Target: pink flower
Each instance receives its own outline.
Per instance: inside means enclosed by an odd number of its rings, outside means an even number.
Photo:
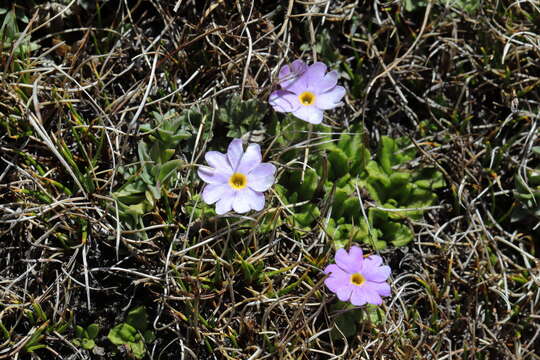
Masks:
[[[264,192],[274,183],[275,165],[268,163],[262,163],[262,157],[260,148],[258,144],[250,144],[244,153],[241,139],[234,139],[229,145],[227,154],[215,151],[210,151],[205,154],[205,159],[210,167],[202,166],[198,171],[198,175],[204,182],[208,183],[203,190],[202,197],[207,204],[216,203],[216,214],[224,214],[232,209],[238,213],[245,213],[252,209],[259,211],[263,209],[265,201]]]
[[[345,89],[341,86],[337,86],[338,73],[334,71],[327,72],[327,66],[321,62],[317,62],[308,67],[302,60],[296,60],[290,65],[286,65],[281,68],[279,74],[279,81],[282,89],[274,91],[269,98],[270,105],[278,112],[289,112],[298,118],[314,124],[320,124],[323,119],[323,111],[332,109],[343,104],[341,100],[345,94]]]
[[[380,256],[374,255],[364,258],[361,248],[357,246],[352,246],[348,254],[343,248],[338,250],[335,257],[336,264],[332,264],[326,267],[324,272],[331,275],[325,281],[326,286],[338,296],[339,300],[344,301],[350,301],[353,305],[360,306],[367,303],[377,305],[383,304],[381,296],[389,296],[391,293],[390,286],[386,281],[390,274],[391,270],[389,266],[381,266],[382,260]]]

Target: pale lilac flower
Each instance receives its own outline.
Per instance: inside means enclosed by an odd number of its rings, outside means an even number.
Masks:
[[[274,109],[279,112],[289,112],[298,118],[314,124],[320,124],[323,119],[323,111],[332,109],[343,104],[341,100],[345,94],[345,89],[341,86],[337,86],[338,75],[337,71],[331,71],[326,74],[327,66],[321,62],[317,62],[308,67],[302,60],[295,60],[292,64],[283,66],[278,74],[281,89],[275,91],[270,95],[269,102]]]
[[[335,257],[336,264],[332,264],[326,267],[324,272],[331,275],[325,281],[326,286],[333,292],[337,294],[340,301],[350,301],[353,305],[360,306],[367,303],[377,305],[383,304],[381,296],[389,296],[391,292],[390,286],[386,281],[390,274],[391,270],[389,266],[381,266],[382,260],[380,256],[374,255],[364,258],[361,248],[357,246],[352,246],[348,254],[343,248],[338,250]]]
[[[275,165],[268,163],[262,163],[262,157],[260,148],[258,144],[250,144],[244,153],[241,139],[234,139],[229,145],[227,154],[215,151],[210,151],[205,154],[205,158],[210,167],[202,166],[198,171],[199,177],[207,184],[204,189],[202,195],[203,200],[208,204],[216,203],[216,213],[221,215],[233,209],[236,213],[245,213],[252,209],[259,211],[263,209],[265,201],[264,192],[274,184]]]

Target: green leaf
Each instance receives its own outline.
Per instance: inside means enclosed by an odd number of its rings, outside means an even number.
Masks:
[[[95,339],[97,336],[99,332],[100,328],[97,324],[91,324],[87,327],[86,332],[87,334],[89,339]]]
[[[383,171],[384,171],[388,174],[392,174],[392,167],[393,163],[392,158],[394,153],[396,149],[395,141],[391,138],[386,136],[382,136],[379,145],[379,150],[377,154],[377,159]]]
[[[75,330],[75,335],[79,338],[83,338],[84,336],[84,328],[78,325],[76,325]]]
[[[384,225],[383,230],[386,239],[390,242],[396,247],[405,246],[414,239],[414,235],[410,228],[403,224],[397,222],[389,221]]]
[[[342,188],[337,188],[334,194],[334,198],[332,206],[332,217],[336,219],[338,219],[343,216],[344,210],[343,204],[348,197],[349,196],[349,192]]]
[[[359,219],[361,216],[361,208],[359,200],[355,195],[354,192],[352,195],[343,202],[343,209],[345,216],[349,219]]]
[[[146,202],[140,202],[142,203],[130,205],[126,207],[125,212],[130,215],[135,216],[140,216],[145,214],[147,206],[146,207]]]
[[[333,149],[328,155],[328,159],[330,166],[330,172],[329,179],[337,179],[342,177],[349,172],[348,157],[344,151],[338,148]]]
[[[370,304],[365,304],[367,305],[363,308],[364,312],[364,316],[373,324],[379,325],[383,323],[384,322],[386,318],[385,316],[385,312],[378,306]]]
[[[239,96],[235,95],[227,99],[224,105],[218,110],[218,120],[223,122],[229,130],[226,136],[233,137],[240,137],[250,131],[257,129],[261,129],[262,120],[267,112],[267,108],[266,104],[258,99],[250,99],[244,102]]]
[[[307,204],[302,207],[302,212],[298,212],[293,215],[295,221],[303,227],[307,227],[311,225],[314,221],[320,217],[320,210],[316,205],[312,204]]]
[[[136,329],[142,332],[148,327],[148,316],[144,307],[145,306],[140,306],[131,310],[128,314],[126,319],[126,323],[132,326]]]
[[[141,163],[141,167],[144,167],[146,163],[151,163],[152,161],[148,145],[144,142],[143,143],[142,141],[138,143],[138,148],[137,146],[139,160]]]
[[[296,201],[291,201],[291,198],[289,196],[289,202],[292,203],[297,201],[312,200],[319,181],[319,177],[315,171],[311,168],[307,168],[304,177],[304,181],[301,180],[302,171],[300,170],[293,172],[288,179],[284,179],[287,181],[287,189],[290,193],[297,192],[299,196]]]
[[[94,340],[90,339],[84,338],[81,341],[81,347],[87,350],[92,350],[90,349],[94,348],[95,344]]]
[[[138,203],[143,199],[142,194],[147,190],[147,185],[140,181],[136,181],[132,182],[129,182],[123,186],[117,191],[113,193],[113,197],[121,201],[126,204]]]
[[[150,330],[146,330],[143,332],[143,336],[145,343],[149,344],[152,343],[155,339],[156,338],[154,332]]]
[[[135,335],[137,334],[137,330],[132,326],[126,323],[120,323],[110,330],[107,336],[112,343],[116,345],[123,345],[135,340]]]
[[[369,177],[368,177],[367,181],[371,183],[378,181],[381,185],[385,187],[385,188],[390,186],[391,184],[390,179],[387,173],[384,172],[383,169],[377,162],[373,161],[369,161],[366,167],[366,171],[367,171]]]
[[[137,342],[130,342],[128,345],[130,350],[134,357],[138,359],[142,359],[144,356],[146,352],[145,346],[142,340]]]
[[[158,177],[158,181],[162,183],[162,184],[179,169],[180,169],[183,164],[183,160],[175,159],[177,160],[172,160],[168,161],[162,165],[161,166]]]
[[[335,329],[333,329],[334,333],[334,338],[337,339],[340,337],[340,332],[347,338],[354,336],[357,332],[357,327],[355,318],[349,314],[345,313],[337,316],[334,323]]]
[[[409,173],[405,172],[393,172],[390,176],[390,184],[391,188],[400,187],[405,185],[410,182],[411,176]]]

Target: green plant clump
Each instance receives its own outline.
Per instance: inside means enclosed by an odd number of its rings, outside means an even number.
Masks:
[[[155,339],[155,335],[153,331],[148,328],[149,323],[147,314],[144,306],[139,306],[139,307],[132,309],[128,314],[125,322],[116,325],[110,330],[107,336],[110,341],[115,345],[120,346],[124,346],[128,351],[131,356],[137,359],[142,359],[146,353],[146,344],[152,343]]]
[[[141,141],[138,145],[138,152],[139,162],[134,166],[120,168],[119,172],[124,176],[125,182],[113,195],[117,202],[122,217],[126,220],[126,224],[132,228],[141,223],[141,216],[151,210],[161,198],[171,184],[172,177],[183,164],[182,160],[173,158],[181,141],[192,136],[185,126],[186,122],[185,117],[178,115],[175,110],[171,110],[164,115],[154,112],[154,125],[146,124],[140,127],[148,136],[147,141]]]
[[[526,219],[538,219],[540,216],[540,167],[526,171],[526,179],[519,170],[515,175],[514,180],[515,188],[513,192],[514,197],[517,203],[512,212],[512,221],[515,222],[522,221]],[[540,154],[540,145],[532,148],[532,154],[538,157]],[[534,221],[534,225],[536,225],[538,221]]]
[[[445,183],[441,173],[433,168],[422,168],[418,170],[405,169],[405,165],[416,156],[416,151],[405,138],[394,139],[382,136],[376,156],[371,160],[371,153],[362,142],[360,134],[342,134],[337,142],[330,142],[324,146],[328,160],[315,169],[307,169],[304,174],[304,182],[301,181],[301,171],[296,172],[276,186],[276,190],[286,204],[307,203],[295,209],[290,221],[307,230],[321,214],[320,205],[316,205],[312,200],[320,193],[324,193],[330,199],[331,213],[326,226],[326,232],[334,241],[336,247],[343,247],[351,241],[368,243],[377,249],[386,248],[390,242],[393,246],[403,246],[413,240],[414,234],[407,221],[408,219],[417,220],[423,216],[424,208],[433,204],[437,198],[434,190],[441,188]],[[372,200],[375,205],[362,210],[360,200],[366,205],[366,200]]]
[[[94,348],[95,344],[95,340],[100,330],[99,326],[95,324],[90,324],[86,329],[81,326],[77,325],[75,329],[75,333],[77,337],[76,339],[72,340],[72,343],[77,346],[84,348],[82,349],[90,350]]]

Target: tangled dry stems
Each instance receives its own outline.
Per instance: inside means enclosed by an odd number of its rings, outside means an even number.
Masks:
[[[24,32],[42,47],[27,58],[17,58],[10,49],[3,49],[0,94],[4,133],[0,139],[1,180],[0,319],[10,334],[0,346],[0,358],[25,358],[24,345],[45,325],[74,317],[75,324],[97,322],[107,329],[122,320],[126,310],[141,302],[149,309],[158,340],[148,348],[149,358],[298,359],[366,358],[425,359],[475,358],[538,359],[540,265],[536,256],[539,242],[532,231],[499,220],[505,206],[511,206],[514,173],[531,167],[530,148],[538,142],[539,35],[533,31],[540,12],[534,1],[485,1],[475,14],[438,2],[409,14],[396,2],[321,1],[305,2],[292,0],[277,6],[272,2],[209,2],[203,6],[192,2],[126,1],[101,4],[107,11],[90,19],[74,1],[65,6],[53,2],[27,9],[32,18]],[[364,323],[353,338],[329,336],[338,312],[329,309],[334,300],[322,285],[321,269],[332,259],[333,250],[324,226],[330,206],[310,233],[283,225],[261,236],[256,227],[263,213],[278,217],[290,211],[274,194],[262,214],[229,217],[225,229],[213,218],[201,223],[182,204],[199,190],[192,166],[180,173],[169,195],[174,221],[169,223],[160,208],[148,215],[147,240],[134,238],[134,230],[123,230],[111,193],[121,184],[118,167],[136,162],[136,144],[140,138],[137,125],[150,121],[150,111],[182,110],[211,103],[215,111],[224,97],[237,93],[244,98],[267,99],[280,66],[297,57],[321,59],[316,45],[323,30],[328,28],[338,62],[349,63],[362,80],[360,93],[349,92],[346,106],[326,119],[338,132],[347,131],[347,125],[364,121],[370,145],[383,134],[411,137],[420,154],[410,165],[432,164],[444,173],[448,186],[423,221],[413,223],[417,237],[411,246],[380,252],[393,269],[393,296],[383,307],[386,319],[381,325]],[[42,340],[46,348],[34,353],[34,358],[86,358],[90,355],[73,346],[68,335],[52,331]],[[216,126],[213,115],[196,131],[196,147],[183,159],[195,166],[209,147],[201,131]],[[279,165],[283,149],[272,147],[273,139],[265,135],[266,158]],[[242,261],[261,267],[262,279],[249,279],[242,270]],[[38,303],[48,319],[32,325],[27,318]],[[302,144],[289,144],[317,153],[318,138],[313,135]],[[81,182],[81,168],[94,189]],[[435,131],[426,130],[425,120],[437,126]],[[286,166],[303,167],[302,160]],[[64,148],[75,156],[69,161]],[[63,247],[60,238],[73,243]]]

